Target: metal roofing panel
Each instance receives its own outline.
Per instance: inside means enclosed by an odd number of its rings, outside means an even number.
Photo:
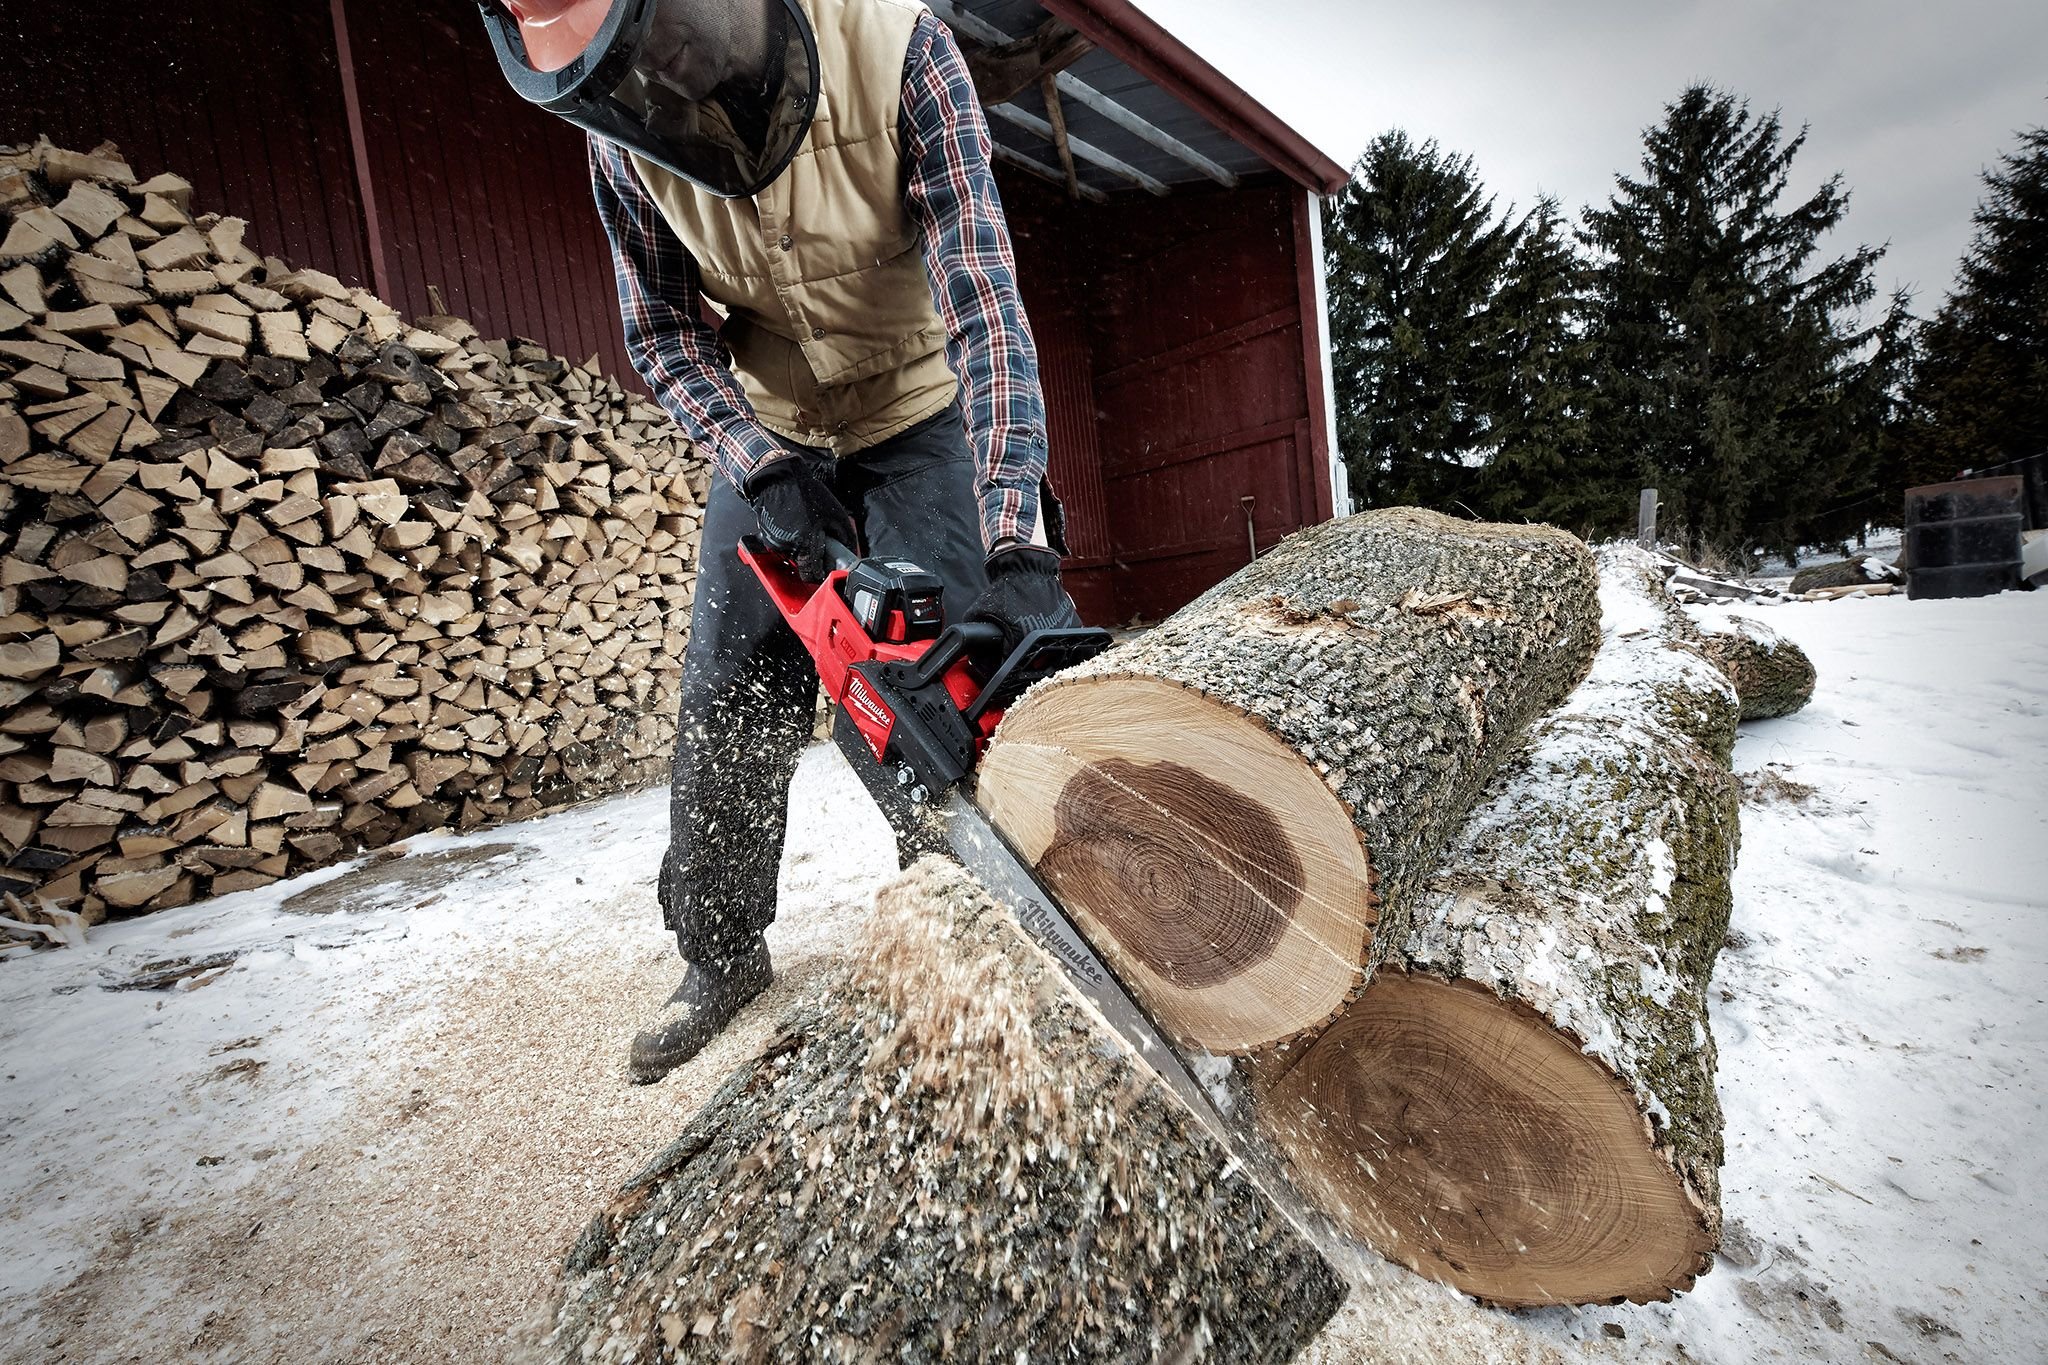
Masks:
[[[1067,74],[1234,175],[1250,175],[1274,169],[1264,159],[1109,52],[1097,48],[1067,68]],[[1061,100],[1070,139],[1090,145],[1169,186],[1211,183],[1206,170],[1121,126],[1072,95]],[[1035,0],[937,0],[932,8],[951,22],[948,10],[962,11],[1013,39],[1029,36],[1049,15]],[[1060,165],[1057,151],[1047,136],[991,110],[990,131],[997,143],[1052,168]],[[1110,194],[1145,193],[1130,177],[1076,155],[1076,177],[1084,184]],[[1041,92],[1034,87],[1007,102],[1039,122],[1049,118]],[[971,23],[965,36],[975,39]]]

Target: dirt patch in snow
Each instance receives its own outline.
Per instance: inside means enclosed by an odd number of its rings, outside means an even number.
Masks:
[[[396,854],[373,856],[366,864],[287,897],[278,908],[296,914],[321,915],[395,907],[409,902],[414,909],[435,903],[447,892],[450,881],[466,872],[505,873],[535,854],[532,846],[503,842],[461,845],[402,857]]]
[[[1819,792],[1816,787],[1788,776],[1781,765],[1768,763],[1754,770],[1738,773],[1745,801],[1758,805],[1780,804],[1798,806],[1813,801]]]

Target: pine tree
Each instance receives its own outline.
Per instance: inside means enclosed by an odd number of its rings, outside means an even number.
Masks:
[[[1602,487],[1590,466],[1586,409],[1589,355],[1582,322],[1583,264],[1554,199],[1544,198],[1531,213],[1490,307],[1502,350],[1489,405],[1496,451],[1480,479],[1483,514],[1495,519],[1541,521],[1576,529],[1594,524],[1613,490]]]
[[[1922,354],[1910,391],[1911,417],[1904,436],[1902,480],[1915,483],[1945,480],[1966,469],[1982,469],[2048,453],[2048,127],[2020,132],[2020,148],[2003,156],[2001,169],[1985,174],[1986,195],[1974,215],[1976,230],[1961,265],[1956,287],[1920,338]]]
[[[1497,445],[1487,401],[1498,391],[1502,346],[1489,303],[1523,236],[1522,224],[1496,214],[1467,157],[1452,156],[1429,141],[1418,148],[1399,130],[1377,137],[1356,166],[1352,181],[1324,210],[1339,437],[1354,495],[1362,507],[1410,503],[1452,510],[1477,498],[1478,470]]]
[[[1704,543],[1742,553],[1762,548],[1793,554],[1876,459],[1883,396],[1871,379],[1881,337],[1904,327],[1903,303],[1869,326],[1860,317],[1875,295],[1871,274],[1884,249],[1866,247],[1814,267],[1820,239],[1843,220],[1849,196],[1837,174],[1801,203],[1779,207],[1806,131],[1786,138],[1777,115],[1752,116],[1745,100],[1696,84],[1667,107],[1664,122],[1646,131],[1641,179],[1621,176],[1606,208],[1588,208],[1581,239],[1593,252],[1590,335],[1594,346],[1593,475],[1601,487],[1619,492],[1603,523],[1619,531],[1633,520],[1635,486],[1658,487],[1667,524],[1682,525]]]
[[[1847,423],[1842,446],[1851,453],[1830,505],[1812,516],[1802,532],[1805,544],[1845,546],[1861,539],[1870,526],[1898,526],[1903,514],[1902,490],[1908,486],[1905,432],[1909,422],[1908,386],[1918,358],[1919,322],[1910,312],[1910,296],[1903,290],[1895,293],[1874,334],[1867,361],[1853,369],[1837,411]]]

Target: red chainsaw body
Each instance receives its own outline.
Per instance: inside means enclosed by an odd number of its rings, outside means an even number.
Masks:
[[[862,626],[841,590],[848,571],[834,568],[821,584],[804,581],[787,559],[771,554],[758,554],[744,541],[739,548],[740,558],[754,571],[779,611],[808,650],[827,696],[845,711],[879,762],[885,760],[898,718],[895,708],[854,666],[869,663],[915,663],[935,644],[931,639],[899,644],[872,638]],[[967,712],[981,688],[964,656],[946,670],[941,680],[955,707]],[[1001,719],[1001,711],[985,711],[974,722],[977,755]]]

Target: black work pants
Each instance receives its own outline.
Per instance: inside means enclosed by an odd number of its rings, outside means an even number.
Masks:
[[[660,872],[659,900],[683,956],[690,961],[716,960],[743,952],[774,919],[778,869],[785,836],[787,793],[798,757],[812,734],[817,677],[807,653],[736,552],[739,538],[756,530],[753,509],[723,478],[713,477],[702,529],[699,571],[684,664],[673,770],[670,844]],[[960,621],[987,584],[979,526],[975,468],[957,406],[865,451],[840,459],[807,447],[784,443],[830,484],[860,525],[867,554],[911,560],[941,576],[947,621]],[[913,837],[881,787],[878,767],[860,773],[899,831],[899,857],[914,850]]]

